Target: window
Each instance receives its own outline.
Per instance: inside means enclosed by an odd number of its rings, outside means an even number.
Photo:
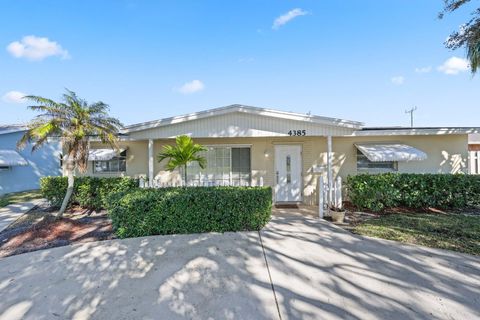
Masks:
[[[286,173],[287,180],[287,184],[290,184],[291,182],[291,156],[289,155],[287,155],[286,160],[286,169],[287,175]]]
[[[381,173],[398,171],[398,162],[391,161],[379,162],[373,162],[368,159],[362,152],[357,149],[357,171],[361,173]]]
[[[232,185],[237,186],[246,186],[250,185],[251,179],[251,165],[250,161],[251,157],[251,152],[250,148],[232,148]]]
[[[196,162],[189,163],[187,169],[187,184],[196,186],[205,185],[228,186],[228,185],[241,186],[246,186],[250,185],[251,176],[250,155],[250,148],[246,147],[208,147],[206,151],[201,153],[207,160],[206,166],[203,170]]]
[[[93,172],[96,173],[112,173],[125,172],[126,170],[126,151],[123,151],[119,156],[115,157],[110,160],[103,160],[99,161],[97,160],[93,161]]]
[[[3,171],[10,171],[11,169],[11,167],[9,166],[2,166],[4,165],[0,166],[0,172]]]

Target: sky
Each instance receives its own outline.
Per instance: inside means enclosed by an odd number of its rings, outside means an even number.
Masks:
[[[90,102],[101,101],[109,104],[111,115],[117,117],[126,125],[234,104],[239,104],[360,121],[369,126],[409,126],[410,118],[404,111],[415,106],[415,126],[480,126],[480,74],[474,77],[470,74],[463,49],[452,51],[445,48],[443,44],[449,34],[469,19],[473,7],[467,7],[440,20],[436,17],[442,8],[443,0],[289,1],[285,0],[199,1],[107,0],[93,1],[0,0],[0,124],[27,122],[36,115],[21,98],[26,94],[38,95],[58,100],[66,87]]]

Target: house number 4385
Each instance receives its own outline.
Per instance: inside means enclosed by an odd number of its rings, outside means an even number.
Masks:
[[[306,136],[306,130],[292,130],[288,131],[288,134],[291,136]]]

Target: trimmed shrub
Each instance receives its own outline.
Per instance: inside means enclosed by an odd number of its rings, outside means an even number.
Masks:
[[[154,235],[213,232],[219,232],[249,230],[259,230],[270,220],[272,203],[272,192],[270,187],[188,187],[180,188],[144,189],[139,189],[129,192],[121,192],[111,195],[107,203],[107,207],[115,232],[121,238]]]
[[[385,174],[363,174],[348,177],[346,185],[348,197],[354,206],[360,209],[365,209],[377,212],[396,207],[406,207],[414,209],[439,208],[440,209],[463,209],[471,207],[476,207],[480,205],[480,176],[459,174],[411,174],[387,173]]]
[[[129,191],[138,188],[138,179],[122,177],[107,177],[103,178],[93,177],[75,177],[74,190],[69,204],[78,204],[83,207],[95,210],[99,210],[106,207],[107,196],[113,193]],[[42,195],[55,207],[60,207],[67,190],[67,177],[44,177],[40,179],[40,187]]]

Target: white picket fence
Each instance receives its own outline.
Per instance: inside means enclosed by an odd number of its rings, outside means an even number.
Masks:
[[[469,173],[472,174],[480,174],[480,151],[470,151],[469,154],[469,162],[470,160],[469,167]]]
[[[169,182],[167,183],[163,182],[159,179],[153,179],[151,187],[148,183],[148,180],[141,177],[139,180],[139,185],[141,188],[145,188],[149,187],[158,188],[180,187],[184,186],[183,181],[179,182]],[[227,180],[221,182],[213,181],[202,181],[202,183],[194,182],[188,183],[187,186],[196,187],[202,187],[223,186],[251,186],[251,184],[243,184],[239,185],[237,184],[233,184]],[[259,177],[259,181],[257,186],[264,186],[263,177]]]
[[[319,176],[317,183],[318,192],[319,216],[321,218],[328,215],[330,207],[342,208],[343,204],[342,191],[342,181],[341,177],[337,177],[337,179],[332,182],[332,188],[329,189],[328,183],[323,176]],[[165,183],[158,179],[154,179],[151,187],[156,188],[181,187],[184,183]],[[231,186],[227,183],[219,184],[212,181],[208,181],[201,184],[190,184],[187,186]],[[139,186],[142,188],[150,187],[147,179],[141,177],[139,180]],[[264,186],[263,177],[260,177],[258,186]]]
[[[329,215],[329,207],[335,207],[340,209],[343,207],[342,192],[342,180],[340,176],[332,182],[332,188],[329,188],[328,183],[321,175],[317,180],[318,187],[318,191],[319,217],[321,220],[324,216]]]

